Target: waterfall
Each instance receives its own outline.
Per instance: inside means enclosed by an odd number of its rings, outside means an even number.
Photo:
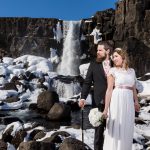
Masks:
[[[59,75],[58,79],[53,81],[55,82],[53,84],[57,92],[60,97],[67,98],[71,97],[80,93],[81,89],[79,82],[74,78],[79,75],[80,56],[80,26],[81,22],[79,21],[63,21],[63,51],[60,64],[58,65],[57,72]]]
[[[80,56],[80,42],[79,38],[80,34],[80,26],[81,22],[79,21],[64,21],[63,24],[63,36],[64,40],[63,47],[63,52],[61,60],[61,62],[58,67],[57,72],[58,74],[66,76],[78,76],[79,74]]]
[[[65,39],[66,38],[69,27],[69,21],[63,21],[63,38]]]
[[[55,88],[60,98],[71,98],[72,96],[77,95],[80,93],[81,89],[81,87],[79,83],[77,82],[72,82],[68,84],[69,83],[65,83],[58,80],[53,80],[53,85]]]

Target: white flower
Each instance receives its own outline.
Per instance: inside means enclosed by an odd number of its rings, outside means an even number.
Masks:
[[[91,108],[88,118],[89,116],[89,120],[92,125],[92,126],[97,127],[102,123],[102,112],[99,111],[98,108],[93,108],[92,110]]]

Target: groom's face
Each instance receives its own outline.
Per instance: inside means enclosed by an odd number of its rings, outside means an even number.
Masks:
[[[104,45],[98,45],[97,50],[97,57],[98,59],[102,59],[106,58],[106,50],[104,49]]]

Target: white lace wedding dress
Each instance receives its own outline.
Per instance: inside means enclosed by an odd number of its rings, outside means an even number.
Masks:
[[[108,115],[106,126],[104,143],[103,150],[131,150],[132,148],[133,137],[134,127],[134,122],[135,112],[134,105],[133,92],[131,89],[119,88],[117,88],[117,87],[113,89]],[[112,74],[113,77],[114,75],[115,81],[115,86],[125,86],[132,87],[135,83],[136,78],[134,69],[131,68],[127,70],[119,69],[115,67],[111,68],[108,75]]]

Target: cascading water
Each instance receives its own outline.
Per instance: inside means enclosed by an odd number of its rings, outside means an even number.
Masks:
[[[79,76],[80,55],[80,26],[81,22],[79,21],[64,21],[63,24],[63,38],[64,42],[63,47],[63,52],[60,64],[58,65],[57,72],[60,75],[65,79],[65,81],[69,80],[68,77],[74,77]],[[80,93],[81,88],[79,83],[73,79],[70,83],[62,82],[62,80],[55,80],[54,82],[56,90],[60,97],[67,98],[72,97],[72,96]]]
[[[79,21],[64,21],[64,29],[63,34],[64,38],[63,53],[61,60],[61,62],[59,66],[58,65],[58,69],[57,73],[61,75],[68,76],[78,76],[79,74],[80,56],[80,42],[79,38],[80,34],[80,26],[81,22]]]
[[[55,80],[55,86],[57,90],[57,92],[60,98],[70,98],[74,96],[74,95],[78,95],[80,93],[81,89],[80,84],[78,82],[74,82],[68,83],[62,82],[58,80]]]

